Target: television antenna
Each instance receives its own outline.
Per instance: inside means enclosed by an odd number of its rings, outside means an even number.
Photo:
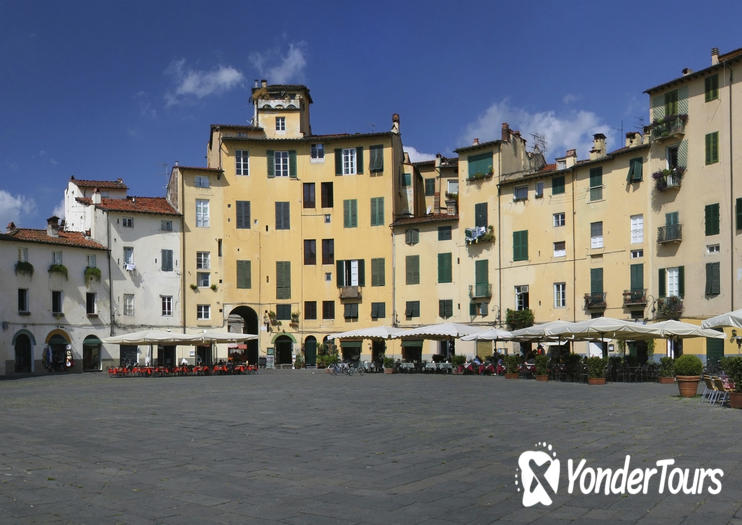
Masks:
[[[533,147],[533,151],[541,153],[546,153],[547,142],[545,136],[540,134],[534,133],[530,133],[531,138],[532,137],[534,145]]]

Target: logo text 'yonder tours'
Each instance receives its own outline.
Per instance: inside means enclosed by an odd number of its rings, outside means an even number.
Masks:
[[[589,466],[584,458],[576,462],[571,459],[567,459],[567,493],[618,495],[630,495],[647,494],[651,492],[692,495],[707,493],[713,495],[719,494],[722,489],[723,470],[718,468],[688,468],[674,467],[675,459],[669,458],[657,460],[654,466],[642,468],[631,468],[631,455],[626,455],[622,466],[616,468]],[[515,483],[518,492],[522,492],[522,503],[526,508],[538,504],[550,506],[559,489],[560,471],[561,464],[551,444],[540,442],[533,445],[539,449],[525,451],[520,455],[515,476]]]

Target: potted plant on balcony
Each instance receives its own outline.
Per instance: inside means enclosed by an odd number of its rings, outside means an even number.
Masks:
[[[66,267],[62,264],[51,264],[48,270],[49,274],[53,273],[57,273],[61,275],[66,279],[68,279],[68,271]]]
[[[15,265],[15,273],[16,275],[20,274],[29,276],[30,277],[33,275],[34,269],[33,265],[29,262],[25,261],[17,261]]]
[[[661,357],[660,362],[658,382],[662,384],[669,384],[675,382],[675,371],[674,362],[672,358],[668,357]]]
[[[394,372],[394,368],[395,362],[393,357],[390,357],[384,356],[383,361],[383,365],[384,373],[387,374],[393,374]]]
[[[295,326],[298,325],[299,321],[299,312],[292,312],[291,315],[291,319],[290,324]]]
[[[548,381],[548,357],[545,353],[536,355],[534,360],[535,368],[535,377],[537,381]]]
[[[84,271],[84,277],[87,282],[94,280],[100,282],[101,278],[101,270],[96,267],[87,266]]]
[[[281,321],[277,319],[276,314],[274,311],[269,311],[268,314],[269,319],[271,326],[281,327]]]
[[[606,359],[601,357],[593,356],[586,360],[588,375],[588,384],[593,385],[602,385],[606,383]]]
[[[505,374],[505,379],[517,379],[519,376],[519,369],[521,362],[521,356],[512,354],[505,356],[504,360],[506,369]]]
[[[698,385],[703,368],[703,364],[697,356],[690,354],[685,354],[675,360],[674,366],[680,395],[683,397],[695,397]]]
[[[731,408],[742,408],[742,357],[734,356],[721,359],[721,367],[734,384],[734,391],[729,393],[729,402]]]
[[[657,301],[657,317],[661,319],[672,319],[677,320],[681,317],[683,310],[683,302],[681,298],[677,296],[672,296],[664,298],[659,298]]]

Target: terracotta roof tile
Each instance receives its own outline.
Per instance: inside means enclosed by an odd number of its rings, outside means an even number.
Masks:
[[[165,198],[159,197],[137,197],[129,196],[125,199],[120,199],[102,198],[101,203],[96,206],[100,209],[111,211],[173,215],[180,215],[169,203]]]
[[[106,189],[114,189],[127,190],[128,188],[123,182],[121,178],[114,181],[103,181],[89,180],[75,179],[74,176],[70,178],[70,181],[75,183],[78,187]]]
[[[440,214],[432,214],[418,217],[408,217],[398,218],[394,221],[393,226],[402,226],[412,224],[432,223],[439,222],[451,222],[458,221],[458,215]]]
[[[75,232],[59,231],[58,237],[49,236],[46,230],[19,228],[5,234],[0,234],[0,240],[30,242],[92,249],[105,250],[104,246],[97,242],[87,238],[80,232]]]

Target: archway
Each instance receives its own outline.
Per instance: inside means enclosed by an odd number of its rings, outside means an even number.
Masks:
[[[317,348],[317,341],[315,337],[310,335],[305,338],[304,348],[305,358],[305,362],[306,366],[316,366]]]
[[[14,369],[15,373],[30,373],[32,370],[32,346],[30,337],[26,334],[22,333],[17,335],[14,342],[15,352],[15,367]]]
[[[99,371],[101,368],[101,341],[96,335],[91,335],[86,337],[83,343],[83,371]]]
[[[47,337],[47,347],[48,349],[45,353],[45,363],[50,370],[63,371],[67,370],[65,363],[66,351],[70,341],[69,336],[61,330],[53,330]]]
[[[386,342],[383,340],[378,340],[374,339],[376,340],[372,340],[372,362],[377,363],[379,367],[381,366],[386,349]]]
[[[233,309],[228,316],[228,331],[238,333],[255,334],[259,334],[258,321],[258,316],[255,310],[248,306],[240,306]],[[250,364],[258,365],[258,340],[254,339],[246,342],[244,359]]]
[[[287,335],[280,335],[274,339],[275,353],[275,365],[290,365],[293,363],[292,356],[292,339]]]

